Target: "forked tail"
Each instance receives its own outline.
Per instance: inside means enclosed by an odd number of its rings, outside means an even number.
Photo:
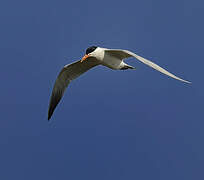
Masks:
[[[125,64],[120,70],[135,69],[136,68],[127,64]]]

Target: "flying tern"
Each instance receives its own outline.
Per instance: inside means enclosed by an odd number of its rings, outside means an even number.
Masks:
[[[182,81],[186,83],[191,83],[174,75],[163,68],[152,62],[132,52],[127,50],[117,49],[111,49],[103,48],[95,46],[90,46],[92,47],[87,48],[85,54],[82,59],[72,63],[64,66],[58,76],[55,82],[50,100],[48,114],[48,120],[50,119],[55,109],[62,97],[66,89],[70,82],[78,77],[82,74],[94,67],[100,65],[101,65],[105,66],[114,70],[120,70],[135,69],[134,67],[129,65],[124,62],[124,59],[128,58],[133,57],[145,64],[166,75],[178,80]]]

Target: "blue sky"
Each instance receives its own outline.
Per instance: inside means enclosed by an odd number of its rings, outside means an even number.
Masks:
[[[202,180],[204,176],[203,171],[204,155],[203,130],[204,124],[203,111],[204,101],[203,66],[204,26],[203,22],[204,12],[204,2],[200,0],[178,0],[165,1],[161,0],[125,1],[72,1],[50,1],[2,0],[0,4],[0,79],[1,83],[0,106],[1,117],[0,126],[0,179],[43,180],[65,180],[69,179],[76,180],[84,179],[95,180],[121,180],[125,179],[132,180],[138,179],[143,180],[155,179],[168,180]],[[91,70],[73,82],[68,88],[63,99],[57,108],[50,122],[47,121],[47,114],[49,98],[56,76],[64,65],[80,59],[85,54],[85,49],[93,44],[102,47],[128,49],[160,65],[180,77],[193,82],[189,85],[170,78],[152,69],[132,58],[126,61],[136,67],[136,71],[114,71],[104,67],[99,67]]]

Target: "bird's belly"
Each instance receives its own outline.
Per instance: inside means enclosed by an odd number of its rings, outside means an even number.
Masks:
[[[108,67],[112,69],[117,69],[115,70],[120,69],[121,69],[121,67],[122,63],[124,62],[119,59],[112,56],[107,56],[105,57],[104,58],[102,62],[103,65]]]

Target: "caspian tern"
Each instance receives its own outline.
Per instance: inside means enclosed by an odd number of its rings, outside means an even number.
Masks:
[[[191,83],[176,76],[154,63],[134,53],[127,50],[117,49],[110,49],[93,46],[92,46],[87,49],[86,48],[86,53],[84,57],[82,59],[72,63],[64,66],[58,76],[55,82],[50,101],[48,113],[48,120],[50,119],[55,109],[62,97],[64,93],[64,92],[71,81],[75,79],[90,69],[98,65],[102,65],[110,68],[114,70],[118,70],[135,69],[135,68],[129,65],[124,62],[124,59],[131,57],[133,57],[137,59],[143,63],[166,75],[178,80],[182,81],[186,83]]]

